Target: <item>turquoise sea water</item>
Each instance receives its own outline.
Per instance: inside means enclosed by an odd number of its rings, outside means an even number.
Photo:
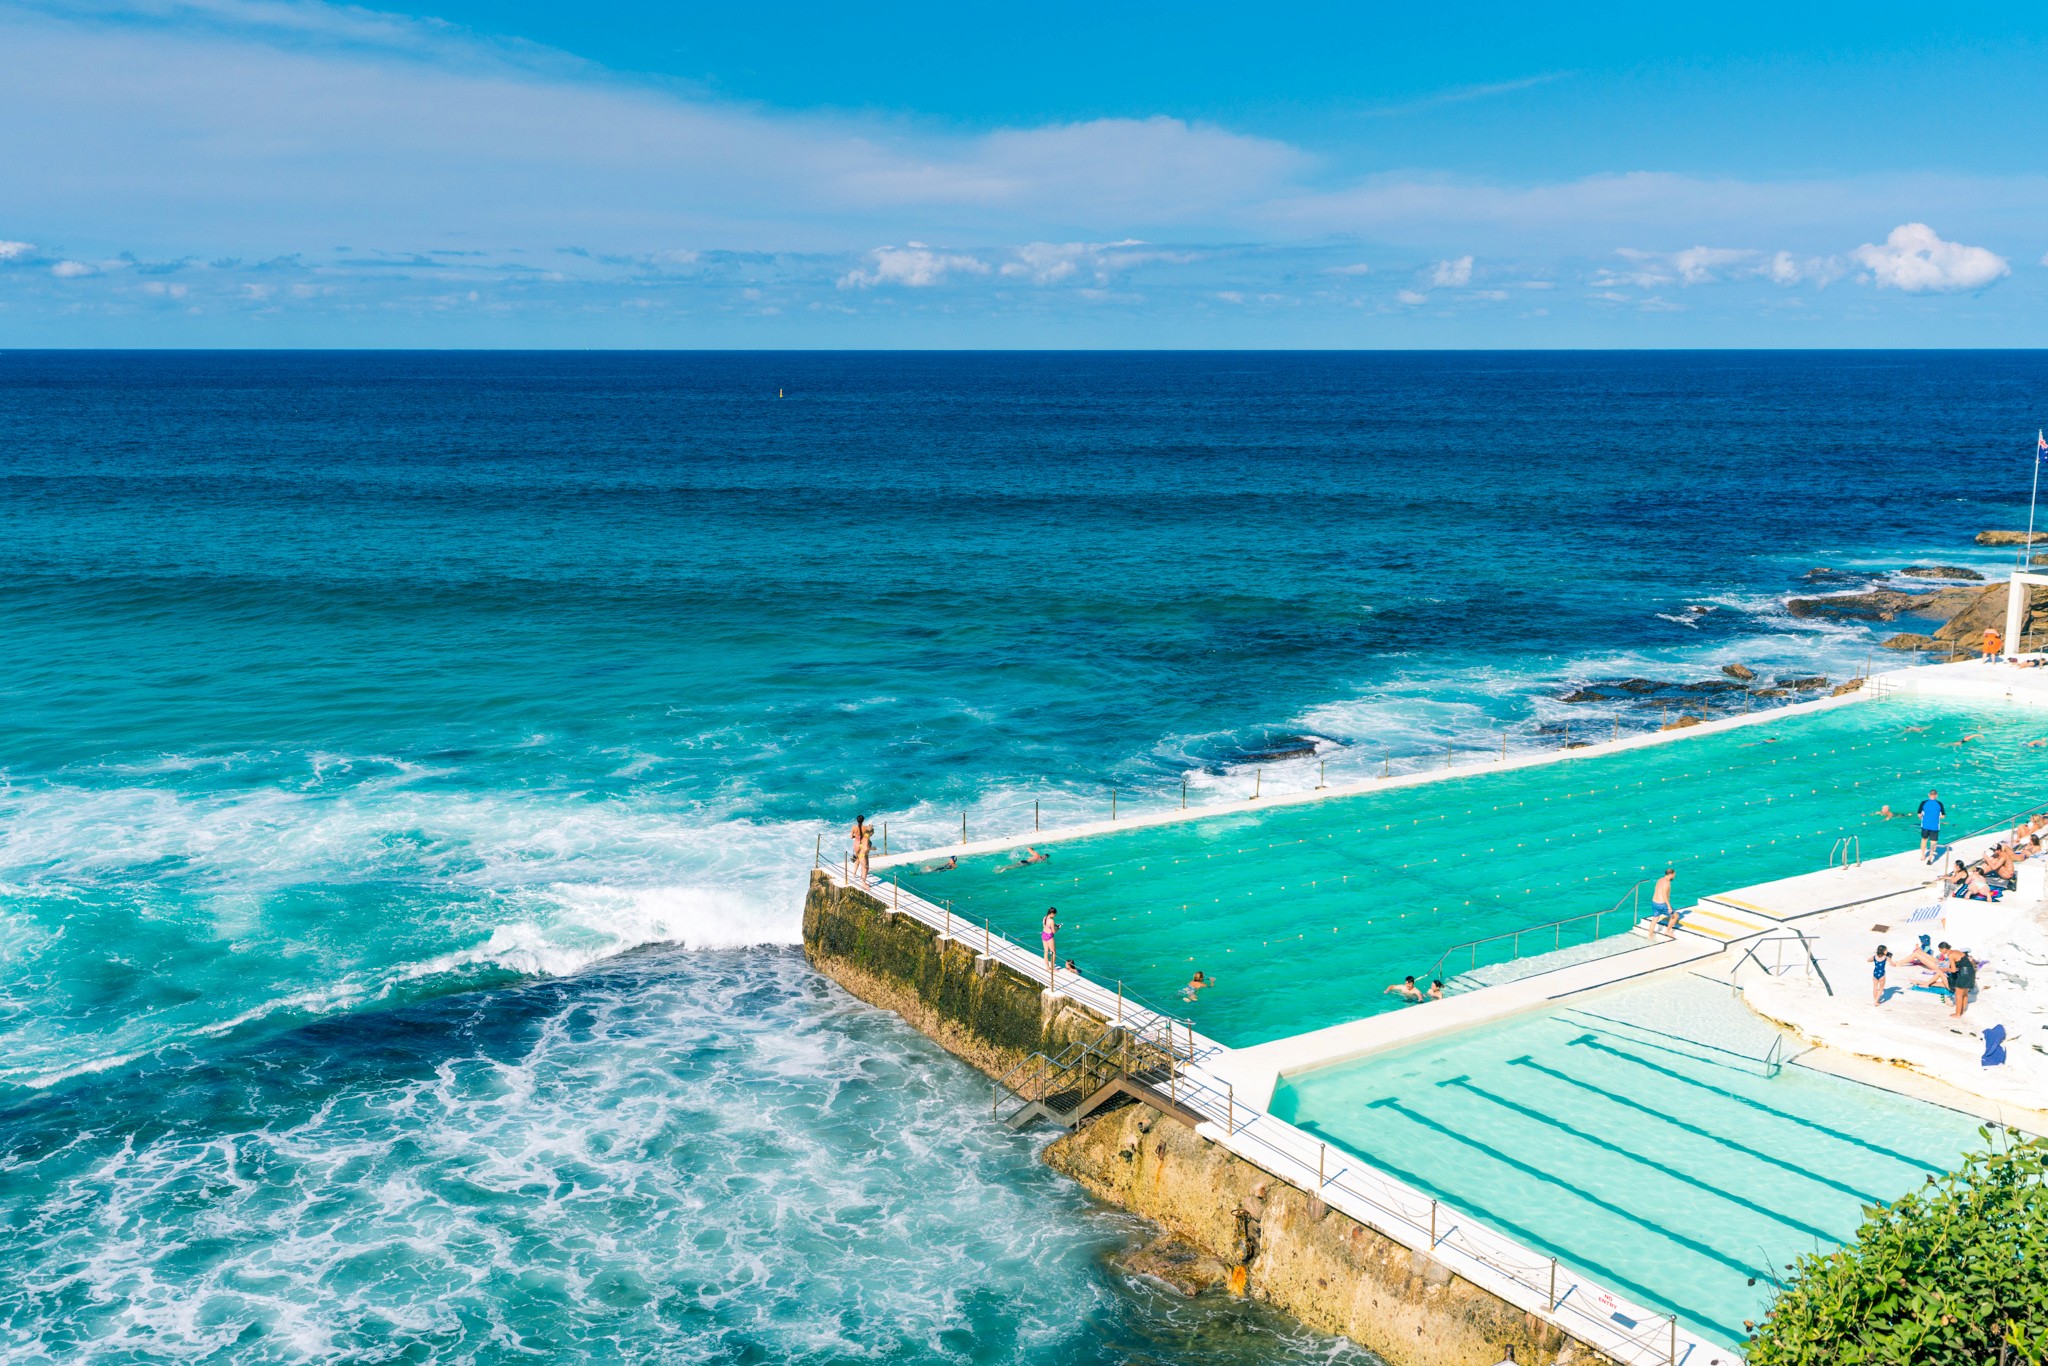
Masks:
[[[1624,905],[1624,913],[1596,927],[1609,936],[1631,925],[1631,888],[1675,865],[1681,901],[1825,867],[1838,839],[1855,836],[1867,858],[1917,847],[1916,821],[1881,817],[1880,807],[1910,813],[1930,788],[1945,792],[1952,832],[1962,834],[2048,800],[2042,764],[2028,746],[2042,728],[2027,712],[1885,698],[1686,737],[1672,743],[1315,802],[1229,814],[1031,845],[1046,860],[1018,867],[1018,851],[976,856],[943,870],[928,860],[882,870],[905,888],[1030,944],[1047,905],[1060,909],[1059,954],[1085,972],[1184,1014],[1221,1042],[1244,1046],[1402,1006],[1382,988],[1406,975],[1427,976],[1452,945]],[[1508,946],[1494,945],[1448,963],[1445,976],[1496,960]],[[1190,1004],[1176,995],[1197,968],[1216,981]],[[1591,940],[1592,921],[1557,931],[1561,945]]]
[[[966,812],[977,831],[1094,815],[1111,785],[1139,806],[1238,789],[1274,737],[1314,737],[1337,779],[1463,747],[1550,745],[1564,716],[1647,727],[1657,712],[1557,702],[1570,682],[1632,675],[1691,680],[1737,655],[1767,674],[1858,667],[1872,631],[1785,616],[1781,601],[1805,569],[2000,562],[1969,536],[2023,514],[2025,459],[2006,454],[2048,372],[2038,356],[53,355],[0,354],[0,1132],[0,1343],[24,1361],[530,1360],[674,1360],[1276,1360],[1330,1351],[1231,1309],[1165,1303],[1098,1265],[1122,1231],[1042,1175],[1025,1141],[988,1131],[982,1083],[800,968],[799,896],[815,845],[866,809],[906,843],[940,843]],[[1267,785],[1312,785],[1300,760],[1264,765]]]
[[[1783,1270],[1799,1256],[1852,1239],[1866,1206],[1896,1198],[1983,1145],[1978,1120],[1800,1066],[1768,1066],[1774,1035],[1715,982],[1685,978],[1591,997],[1575,1008],[1518,1018],[1473,1032],[1288,1079],[1275,1094],[1273,1112],[1399,1176],[1469,1216],[1716,1341],[1738,1346],[1765,1311]]]

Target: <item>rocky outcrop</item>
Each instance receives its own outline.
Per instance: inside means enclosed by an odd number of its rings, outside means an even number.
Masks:
[[[1492,1366],[1507,1357],[1530,1366],[1591,1366],[1608,1360],[1542,1320],[1455,1276],[1431,1257],[1411,1250],[1260,1169],[1171,1118],[1135,1105],[1104,1116],[1048,1147],[1044,1160],[1104,1199],[1156,1221],[1192,1248],[1222,1264],[1227,1288],[1283,1307],[1310,1326],[1349,1337],[1396,1366]]]
[[[2048,542],[2048,531],[2036,531],[2030,534],[2019,530],[1987,530],[1979,532],[1975,538],[1976,544],[1988,546],[2018,546]]]
[[[1128,1274],[1150,1277],[1191,1298],[1210,1290],[1228,1286],[1232,1269],[1221,1261],[1182,1239],[1169,1234],[1150,1244],[1114,1257],[1113,1263]]]
[[[1731,678],[1745,684],[1754,680],[1756,676],[1753,670],[1740,662],[1723,665],[1721,672]]]
[[[1823,675],[1810,675],[1808,676],[1781,676],[1776,681],[1777,687],[1794,691],[1809,691],[1828,686],[1829,678]]]
[[[1966,567],[1939,565],[1907,566],[1899,572],[1904,576],[1925,579],[1940,579],[1966,581],[1982,581],[1985,575]]]
[[[1832,696],[1841,696],[1858,691],[1863,688],[1865,680],[1859,677],[1850,679],[1834,687],[1831,691]]]
[[[1942,648],[1942,644],[1930,635],[1915,633],[1898,633],[1881,642],[1881,648],[1902,651],[1922,651]]]
[[[1659,726],[1659,731],[1671,731],[1698,726],[1703,723],[1701,717],[1682,714],[1674,720]]]
[[[1787,601],[1787,610],[1793,617],[1855,619],[1890,621],[1903,613],[1919,615],[1919,609],[1927,605],[1936,594],[1904,592],[1892,589],[1879,589],[1861,593],[1851,593],[1809,598],[1792,598]]]
[[[1940,646],[1957,650],[1977,648],[1986,628],[2005,630],[2009,588],[2008,584],[1999,583],[1977,588],[1947,589],[1937,596],[1943,599],[1945,622],[1932,635]],[[2008,643],[2009,647],[2019,648],[2026,642],[2038,643],[2048,632],[2048,604],[2039,590],[2032,590],[2022,616],[2021,641]]]

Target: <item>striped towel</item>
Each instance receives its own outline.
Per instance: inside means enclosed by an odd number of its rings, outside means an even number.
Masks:
[[[1937,919],[1943,915],[1945,908],[1940,902],[1913,910],[1909,918],[1909,923]]]

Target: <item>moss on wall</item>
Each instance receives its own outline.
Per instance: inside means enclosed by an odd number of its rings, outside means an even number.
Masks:
[[[804,940],[808,960],[866,1002],[896,1012],[940,1044],[991,1076],[1000,1077],[1036,1052],[1055,1054],[1073,1040],[1097,1038],[1108,1022],[1064,997],[1048,997],[1040,985],[1001,964],[980,963],[976,948],[939,937],[939,933],[908,915],[892,915],[883,901],[814,873],[805,903]]]

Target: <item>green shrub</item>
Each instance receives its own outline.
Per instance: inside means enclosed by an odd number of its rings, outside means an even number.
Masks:
[[[1749,1366],[2044,1366],[2048,1361],[2048,1141],[2001,1139],[1982,1131],[1990,1150],[1970,1155],[1960,1168],[1885,1206],[1870,1207],[1853,1243],[1829,1253],[1804,1256],[1750,1343]]]

